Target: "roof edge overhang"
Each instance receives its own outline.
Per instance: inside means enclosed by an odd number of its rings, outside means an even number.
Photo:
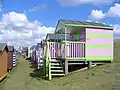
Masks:
[[[60,21],[65,27],[65,23],[64,23],[60,20],[62,19],[58,20],[54,33],[56,33],[56,31],[58,32],[59,30],[57,31],[58,25],[60,24]]]
[[[65,24],[64,23],[65,27],[70,26],[77,27],[90,28],[97,28],[106,29],[113,30],[115,28],[111,26],[111,27],[99,26],[87,25],[82,25],[70,24]]]
[[[56,33],[57,28],[59,24],[60,20],[58,20],[54,33]]]

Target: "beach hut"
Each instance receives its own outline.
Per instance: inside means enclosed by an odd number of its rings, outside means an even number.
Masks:
[[[27,58],[30,59],[30,47],[28,47],[27,50]]]
[[[8,46],[8,51],[9,49],[8,54],[8,68],[7,68],[9,72],[13,67],[13,56],[14,50],[14,46]]]
[[[52,76],[59,76],[63,75],[63,76],[68,74],[68,67],[69,65],[78,64],[87,64],[89,69],[90,67],[91,69],[92,64],[98,64],[109,63],[113,61],[113,29],[115,29],[111,26],[100,23],[83,21],[65,20],[59,20],[54,33],[55,35],[59,36],[58,34],[64,35],[64,40],[59,41],[46,39],[46,44],[45,62],[44,66],[45,74],[47,77],[48,75],[50,80]],[[52,39],[57,39],[56,36]],[[52,50],[56,49],[55,50],[55,51]],[[54,54],[57,53],[59,54]],[[69,34],[69,38],[68,36]]]
[[[30,49],[30,54],[31,52],[30,56],[31,54],[30,59],[30,60],[33,64],[34,60],[34,47],[33,45]]]
[[[33,47],[34,46],[30,47],[30,61],[32,61],[33,57]]]
[[[31,59],[32,63],[36,64],[37,60],[36,62],[36,56],[37,58],[36,53],[36,45],[33,45],[31,48]]]
[[[43,45],[43,41],[40,42],[42,43],[37,43],[37,65],[38,69],[43,66],[43,59],[44,55],[43,52],[44,54]]]
[[[4,79],[7,75],[7,70],[8,56],[8,48],[6,43],[0,43],[0,81]]]
[[[13,53],[13,66],[14,68],[17,64],[17,60],[16,55],[17,54]]]
[[[34,52],[33,50],[34,56],[34,64],[37,64],[37,52],[36,45],[34,45]]]

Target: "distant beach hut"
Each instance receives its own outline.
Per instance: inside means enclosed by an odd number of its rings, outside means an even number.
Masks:
[[[0,81],[4,79],[7,75],[7,70],[8,56],[8,48],[6,43],[0,43]]]

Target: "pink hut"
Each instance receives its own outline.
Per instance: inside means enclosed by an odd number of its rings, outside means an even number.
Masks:
[[[113,27],[111,26],[105,25],[101,23],[91,22],[81,21],[63,20],[59,20],[55,30],[54,34],[47,34],[46,39],[45,54],[45,61],[44,68],[46,76],[50,76],[49,77],[50,80],[52,76],[63,76],[68,74],[68,67],[69,65],[84,64],[88,64],[88,68],[89,68],[93,65],[91,64],[98,64],[109,63],[113,61]]]

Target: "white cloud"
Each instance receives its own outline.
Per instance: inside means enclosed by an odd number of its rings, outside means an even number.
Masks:
[[[116,3],[114,6],[110,7],[110,8],[107,14],[108,17],[120,17],[120,4]]]
[[[32,8],[28,10],[30,12],[43,10],[47,8],[47,4],[39,4],[41,5],[37,5]]]
[[[114,6],[110,7],[108,11],[104,13],[103,12],[102,10],[92,10],[90,15],[88,16],[92,19],[96,19],[95,20],[97,19],[98,20],[102,19],[106,17],[116,17],[120,18],[120,4],[116,3],[115,2]]]
[[[115,0],[57,0],[58,2],[59,3],[64,6],[76,6],[82,4],[92,4],[96,5],[100,4],[103,5],[101,4],[107,5],[105,4],[110,4]]]
[[[25,46],[36,44],[37,42],[41,42],[39,41],[44,37],[45,37],[46,34],[54,31],[54,29],[55,28],[51,27],[42,26],[40,22],[36,20],[32,22],[28,20],[26,15],[22,13],[10,12],[6,14],[3,14],[2,19],[0,22],[0,42],[8,42],[6,43],[11,44],[16,46],[23,45],[27,45]]]
[[[105,16],[105,14],[101,11],[103,10],[92,10],[91,14],[89,16],[91,19],[100,20],[104,18]]]

